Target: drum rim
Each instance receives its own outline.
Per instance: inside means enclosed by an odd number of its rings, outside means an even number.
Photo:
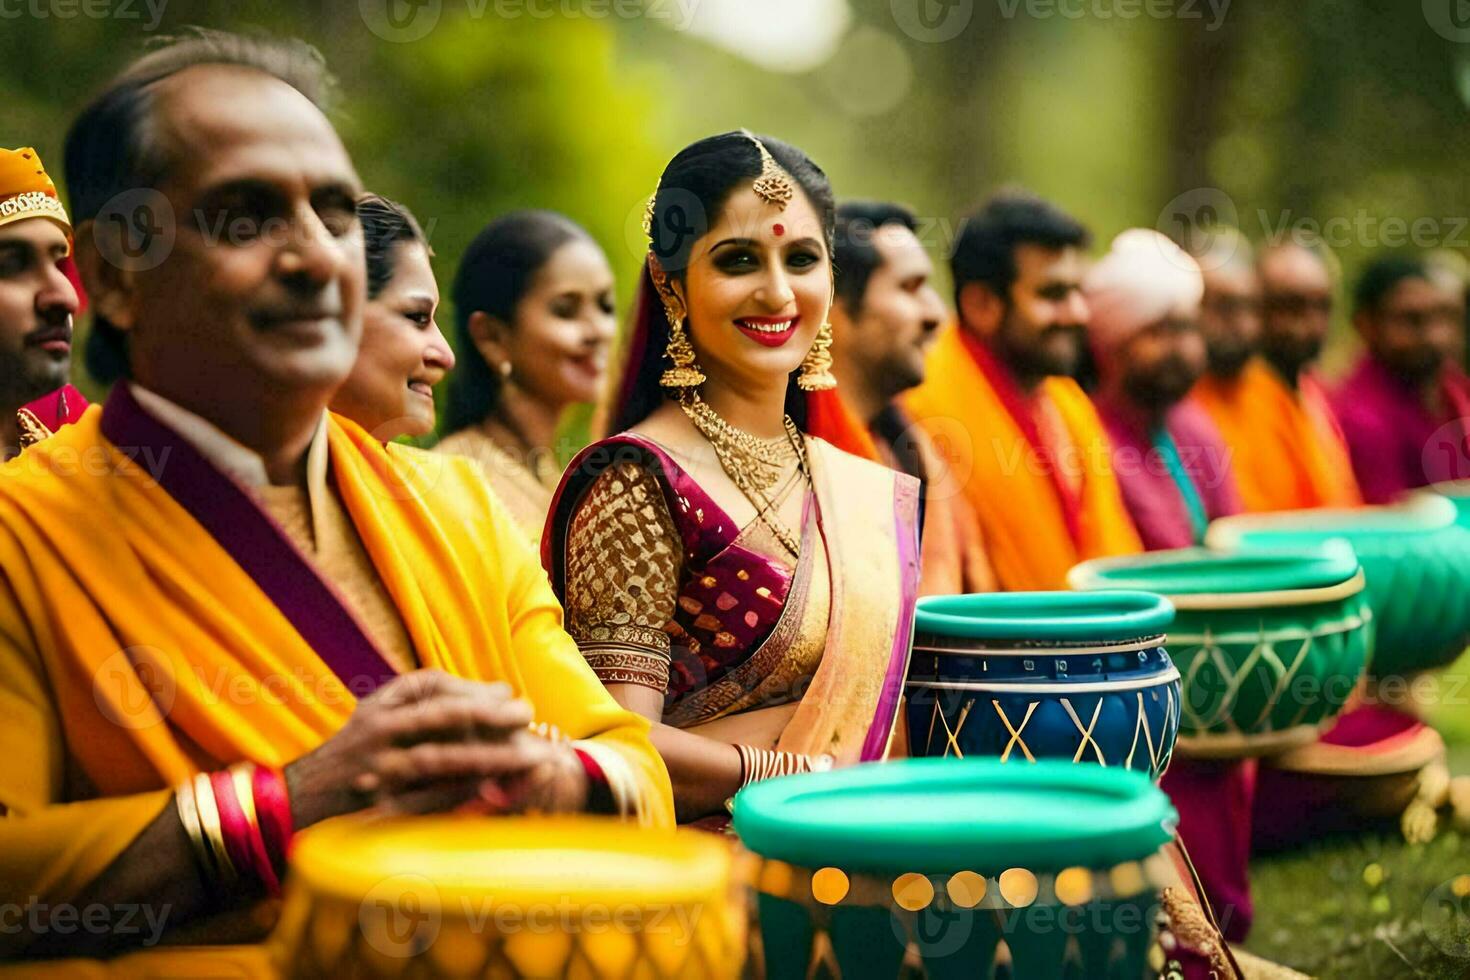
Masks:
[[[1173,838],[1178,812],[1146,772],[1049,760],[1022,765],[988,758],[959,759],[930,757],[854,766],[844,770],[787,777],[754,784],[737,794],[733,807],[734,827],[747,848],[758,855],[808,867],[835,866],[846,872],[944,874],[967,870],[985,874],[1019,866],[1038,873],[1089,864],[1114,864],[1146,857]],[[923,789],[965,786],[983,791],[1030,783],[1040,805],[1055,791],[1091,794],[1117,802],[1117,820],[1075,828],[1060,841],[1054,832],[1047,837],[1031,836],[1044,823],[1017,812],[1009,825],[972,820],[938,824],[921,804]],[[861,798],[912,795],[918,815],[902,827],[876,823],[861,806]],[[829,817],[818,810],[827,794],[836,805]],[[1000,840],[1001,826],[1013,827],[1008,839]],[[1101,853],[1080,857],[1088,849]]]
[[[1183,681],[1176,666],[1171,662],[1167,668],[1143,678],[1131,678],[1114,682],[1081,681],[1057,683],[1053,682],[1039,683],[1025,682],[1009,683],[989,681],[974,683],[955,681],[906,680],[905,687],[945,690],[1070,694],[1102,693],[1138,690]]]
[[[1363,569],[1350,545],[1330,539],[1319,544],[1296,548],[1184,548],[1084,561],[1067,572],[1067,584],[1083,592],[1146,588],[1168,597],[1177,610],[1207,610],[1304,605],[1337,601],[1364,590]],[[1239,562],[1261,567],[1257,577],[1271,577],[1275,585],[1238,591],[1209,583],[1207,577],[1223,577]],[[1157,573],[1189,574],[1202,573],[1209,588],[1197,591],[1168,588],[1169,582],[1151,586],[1147,577]]]
[[[1206,546],[1234,551],[1245,546],[1249,536],[1311,536],[1321,540],[1375,540],[1412,535],[1434,534],[1457,525],[1458,509],[1448,496],[1436,494],[1414,494],[1397,503],[1351,508],[1321,508],[1304,511],[1244,513],[1221,518],[1211,523],[1206,535]]]
[[[1110,640],[1132,641],[1165,633],[1174,619],[1174,608],[1167,598],[1155,592],[1123,589],[1092,592],[1044,591],[979,593],[928,596],[918,599],[915,616],[915,633],[981,640],[1077,640],[1104,643]]]
[[[956,647],[926,646],[942,635],[917,631],[912,652],[945,656],[1055,657],[1100,656],[1132,653],[1161,649],[1166,646],[1167,636],[1163,633],[1102,645],[1060,645],[1067,641],[1044,641],[1033,647],[984,646]],[[973,642],[975,638],[942,637],[957,642]]]

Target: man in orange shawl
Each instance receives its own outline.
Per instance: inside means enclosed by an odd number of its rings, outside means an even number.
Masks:
[[[1257,266],[1264,307],[1258,356],[1216,363],[1191,394],[1209,413],[1232,451],[1237,481],[1246,510],[1259,511],[1355,505],[1361,501],[1345,442],[1324,389],[1309,367],[1319,356],[1329,328],[1332,305],[1332,282],[1324,261],[1310,249],[1290,240],[1262,251]],[[1202,259],[1206,277],[1206,319],[1220,302],[1220,282],[1235,273],[1227,260],[1219,262]]]
[[[966,220],[951,261],[960,324],[941,333],[927,359],[925,382],[905,396],[904,404],[945,455],[949,470],[978,519],[998,585],[1005,590],[1064,589],[1068,569],[1082,559],[1139,551],[1142,546],[1125,508],[1112,464],[1109,442],[1090,400],[1070,376],[1081,360],[1089,311],[1079,289],[1088,234],[1080,224],[1045,201],[1017,191],[999,195]]]
[[[23,910],[24,928],[0,930],[0,957],[99,952],[149,938],[120,930],[74,930],[76,910],[144,905],[165,911],[168,942],[249,943],[269,925],[290,831],[348,811],[602,811],[665,826],[673,821],[669,781],[642,720],[613,702],[561,627],[561,611],[534,554],[471,465],[382,443],[325,408],[356,359],[366,277],[352,163],[320,106],[327,79],[307,46],[206,32],[151,52],[116,79],[76,120],[65,148],[80,268],[97,313],[88,362],[115,386],[108,400],[0,470],[0,814],[0,902]],[[214,946],[178,974],[202,975],[243,953]],[[107,220],[120,200],[135,208],[122,223]]]
[[[70,220],[36,151],[28,147],[15,150],[0,149],[0,458],[8,459],[81,415],[88,402],[68,383],[73,320],[81,301],[72,279]]]
[[[834,238],[835,300],[831,312],[833,369],[843,410],[852,414],[869,436],[864,454],[923,481],[924,513],[919,594],[952,594],[995,590],[995,581],[984,548],[977,519],[948,474],[926,431],[912,423],[894,398],[923,381],[925,355],[947,314],[942,300],[931,284],[933,264],[917,236],[915,215],[902,205],[874,202],[845,202],[837,208]]]

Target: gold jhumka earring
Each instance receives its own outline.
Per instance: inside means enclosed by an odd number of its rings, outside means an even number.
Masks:
[[[834,389],[837,385],[837,381],[831,370],[833,360],[830,350],[833,341],[831,322],[824,320],[811,348],[801,363],[801,372],[797,378],[797,386],[804,391],[821,391]]]
[[[653,226],[658,187],[644,209],[643,228],[650,245],[648,260],[650,277],[663,305],[669,326],[669,337],[665,352],[671,366],[662,373],[660,386],[683,392],[696,388],[705,381],[705,376],[698,366],[694,349],[684,328],[685,314],[682,303],[670,285],[667,274],[653,251]]]

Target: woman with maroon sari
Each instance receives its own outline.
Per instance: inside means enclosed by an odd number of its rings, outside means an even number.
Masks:
[[[707,138],[684,149],[667,166],[648,213],[650,242],[622,382],[610,416],[616,434],[589,447],[567,469],[549,515],[542,556],[566,610],[567,628],[618,702],[654,721],[653,740],[671,771],[679,819],[689,821],[718,813],[739,787],[768,776],[879,759],[888,752],[906,667],[918,570],[918,484],[911,478],[837,449],[806,429],[808,397],[834,386],[829,367],[833,201],[826,175],[800,151],[782,142],[740,131]]]

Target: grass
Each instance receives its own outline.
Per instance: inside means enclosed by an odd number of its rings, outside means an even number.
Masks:
[[[1468,875],[1462,886],[1470,885],[1470,839],[1449,831],[1427,845],[1409,846],[1400,839],[1372,837],[1343,842],[1253,863],[1252,878],[1257,920],[1246,947],[1254,953],[1317,977],[1362,980],[1366,978],[1464,978],[1470,975],[1470,897],[1456,897],[1453,884],[1458,875]]]
[[[1254,860],[1250,871],[1257,915],[1247,950],[1325,980],[1407,979],[1424,980],[1461,980],[1470,976],[1470,837],[1448,829],[1430,844],[1410,846],[1401,837],[1376,835],[1325,842],[1299,852]],[[1470,694],[1462,694],[1436,706],[1430,717],[1449,745],[1451,771],[1470,775]],[[1447,681],[1470,676],[1469,653],[1443,674]],[[1441,690],[1452,694],[1454,685],[1444,685]]]

